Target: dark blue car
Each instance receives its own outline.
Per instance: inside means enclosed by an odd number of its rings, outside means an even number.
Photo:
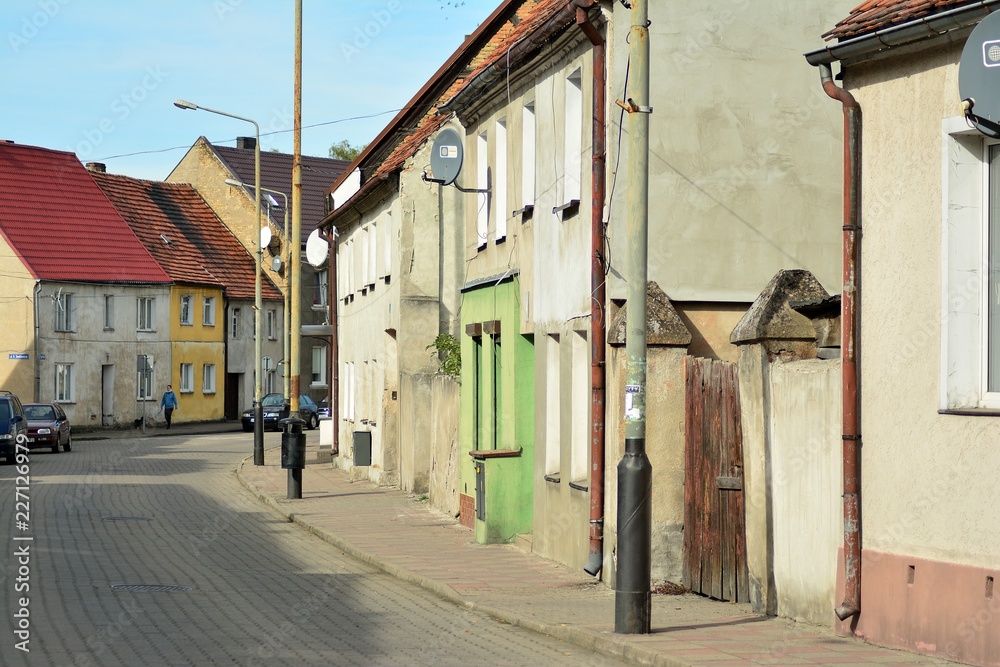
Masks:
[[[16,444],[19,440],[23,443],[27,443],[27,423],[24,416],[24,411],[21,403],[17,396],[10,391],[0,390],[0,455],[9,463],[13,463],[16,452]]]

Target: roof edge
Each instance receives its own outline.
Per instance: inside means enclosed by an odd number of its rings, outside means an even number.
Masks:
[[[1000,0],[980,0],[980,2],[951,9],[841,41],[833,45],[805,53],[804,56],[809,64],[815,66],[831,64],[836,61],[853,60],[863,60],[880,52],[924,40],[929,40],[975,24],[1000,7]]]

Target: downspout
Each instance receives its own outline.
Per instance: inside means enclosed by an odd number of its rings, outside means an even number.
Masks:
[[[41,401],[40,392],[40,333],[38,304],[40,296],[41,286],[41,280],[36,278],[36,284],[34,288],[33,310],[34,324],[34,400],[37,403]]]
[[[339,361],[338,316],[337,249],[337,233],[335,227],[331,225],[328,237],[329,248],[328,293],[327,300],[329,312],[329,318],[332,329],[330,341],[330,348],[328,376],[329,380],[328,401],[332,425],[332,456],[339,456]]]
[[[859,417],[859,383],[857,370],[858,360],[857,348],[860,326],[857,308],[860,282],[860,239],[861,227],[860,200],[861,108],[853,96],[847,91],[834,83],[830,64],[823,63],[819,65],[823,89],[828,96],[841,102],[844,110],[843,243],[843,283],[841,324],[842,330],[843,484],[845,596],[842,604],[834,610],[841,622],[859,613],[861,608],[861,570],[860,463],[861,441]]]
[[[604,500],[605,448],[606,320],[605,316],[606,286],[603,256],[604,246],[603,210],[605,197],[605,91],[606,85],[605,40],[589,19],[586,9],[574,0],[570,4],[576,7],[576,22],[592,44],[593,93],[591,229],[591,389],[592,393],[591,414],[592,429],[591,433],[590,507],[589,558],[584,570],[592,576],[599,576],[603,564]]]

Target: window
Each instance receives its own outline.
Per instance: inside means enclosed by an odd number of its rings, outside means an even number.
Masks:
[[[153,357],[149,355],[138,355],[137,360],[137,400],[153,400]]]
[[[574,332],[571,336],[571,362],[572,384],[569,388],[571,408],[571,421],[570,428],[571,434],[569,471],[570,475],[569,481],[584,485],[589,484],[588,471],[590,440],[589,436],[591,416],[590,412],[591,402],[589,380],[591,371],[589,349],[586,332]]]
[[[266,324],[267,338],[270,340],[276,340],[276,312],[274,308],[266,310]]]
[[[103,324],[105,330],[114,330],[114,295],[106,294],[104,295]]]
[[[214,394],[216,391],[216,364],[204,364],[203,369],[202,392],[205,394]]]
[[[327,300],[329,285],[329,276],[327,268],[322,270],[317,270],[315,274],[316,281],[313,298],[313,307],[325,308],[327,304]]]
[[[190,295],[183,295],[180,299],[180,324],[189,326],[193,324],[193,297]]]
[[[479,193],[476,198],[477,206],[477,217],[476,228],[478,249],[486,247],[488,236],[489,212],[490,199],[488,193]],[[487,189],[489,185],[488,152],[488,142],[486,132],[478,135],[477,144],[477,188],[481,190]]]
[[[327,349],[325,345],[321,345],[312,347],[312,371],[311,386],[327,386]]]
[[[942,186],[944,197],[942,283],[944,294],[941,324],[941,407],[947,410],[976,409],[1000,409],[1000,145],[984,140],[983,136],[968,127],[962,117],[948,118],[943,122],[945,155]],[[920,335],[931,340],[933,331],[929,328]]]
[[[368,232],[368,248],[369,252],[368,265],[369,276],[368,283],[371,288],[374,288],[377,277],[377,264],[378,260],[377,245],[377,224],[373,222],[369,225]]]
[[[263,390],[266,393],[276,393],[275,386],[276,372],[273,370],[268,370],[265,374],[265,378]]]
[[[361,269],[361,290],[367,289],[370,283],[370,276],[372,272],[370,265],[370,245],[369,241],[370,233],[370,229],[366,228],[360,231],[361,239],[361,259],[360,263]]]
[[[55,298],[55,331],[71,332],[75,330],[76,326],[75,315],[75,306],[73,294],[59,292]]]
[[[499,119],[496,124],[495,133],[495,150],[494,199],[495,222],[494,220],[495,240],[499,242],[505,239],[507,232],[507,218],[508,214],[507,195],[507,128],[505,119]]]
[[[194,391],[193,372],[193,364],[189,363],[182,363],[180,366],[179,380],[180,390],[181,393],[190,393]]]
[[[582,123],[582,82],[580,69],[576,69],[566,80],[565,93],[565,120],[564,124],[565,134],[564,142],[563,189],[562,203],[567,204],[574,200],[579,201],[581,193],[581,185]]]
[[[203,303],[203,326],[215,326],[215,297],[205,297]]]
[[[381,228],[384,236],[382,244],[382,248],[383,266],[379,276],[385,278],[391,276],[392,266],[393,221],[391,211],[386,211],[385,218]]]
[[[74,398],[74,383],[73,364],[55,363],[55,400],[58,402],[73,402]]]
[[[231,312],[231,338],[236,339],[240,338],[241,322],[241,308],[233,308]]]
[[[535,197],[535,164],[536,160],[535,113],[534,101],[525,105],[522,112],[522,135],[521,198],[521,207],[534,205]]]
[[[153,331],[155,323],[155,298],[145,297],[139,297],[137,300],[137,330],[142,331]]]
[[[561,417],[562,403],[560,399],[561,395],[561,348],[559,335],[550,334],[546,337],[545,352],[545,367],[546,397],[544,409],[545,421],[545,472],[547,476],[558,478],[561,466]]]

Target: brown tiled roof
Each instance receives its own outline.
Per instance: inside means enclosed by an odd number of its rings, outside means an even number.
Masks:
[[[337,180],[349,163],[343,160],[308,156],[302,156],[302,199],[301,230],[303,243],[326,213],[324,198],[331,184]],[[291,205],[293,155],[269,151],[261,151],[261,187],[286,193]],[[241,182],[253,185],[255,179],[254,150],[250,149],[213,145],[205,141]],[[279,229],[283,223],[283,214],[271,215]],[[283,199],[279,197],[279,202],[283,203]],[[248,191],[253,196],[252,188]]]
[[[932,15],[948,9],[965,5],[977,4],[979,0],[866,0],[851,11],[848,17],[839,22],[835,27],[823,35],[824,39],[829,40],[837,39],[842,40],[877,31],[890,26]]]
[[[176,283],[222,287],[229,298],[249,299],[255,297],[255,261],[192,186],[188,185],[145,180],[103,173],[91,173],[95,181],[146,248]],[[266,276],[262,284],[262,296],[266,299],[282,299],[281,294]]]
[[[34,277],[45,280],[85,282],[142,283],[170,283],[170,278],[157,263],[90,177],[87,171],[73,153],[0,141],[0,232]]]

